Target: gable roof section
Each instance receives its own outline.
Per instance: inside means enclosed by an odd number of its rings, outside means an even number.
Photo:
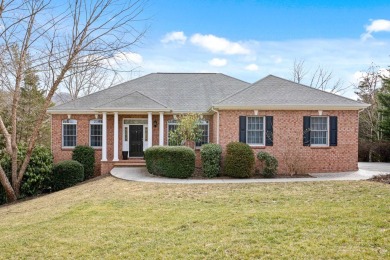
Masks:
[[[259,109],[296,110],[300,109],[337,110],[356,110],[365,108],[370,105],[347,98],[320,90],[271,75],[268,76],[241,90],[221,100],[214,103],[212,107],[219,109]]]
[[[153,73],[144,76],[77,99],[67,103],[53,107],[48,110],[49,113],[84,113],[100,111],[107,106],[113,109],[125,108],[129,111],[136,108],[136,110],[156,108],[160,105],[167,110],[178,113],[183,112],[207,112],[211,105],[219,100],[236,92],[250,85],[249,83],[234,78],[220,73]]]
[[[144,111],[146,110],[151,111],[155,110],[160,111],[164,111],[168,110],[167,106],[162,104],[159,102],[145,95],[138,91],[134,91],[134,92],[114,100],[108,102],[99,106],[95,107],[95,110],[107,111],[111,111],[132,110],[132,111],[137,110]]]

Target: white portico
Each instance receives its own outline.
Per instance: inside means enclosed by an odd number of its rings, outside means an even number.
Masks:
[[[129,157],[143,157],[143,153],[145,150],[153,145],[153,138],[156,133],[157,132],[152,130],[158,128],[158,145],[164,145],[165,128],[164,125],[164,115],[165,111],[136,112],[132,111],[127,112],[121,111],[106,111],[102,112],[102,161],[108,161],[108,138],[113,135],[113,144],[111,149],[113,149],[113,161],[118,161],[121,159],[125,159]],[[113,122],[108,120],[108,117],[113,117]]]

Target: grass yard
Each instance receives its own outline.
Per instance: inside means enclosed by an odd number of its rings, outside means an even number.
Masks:
[[[59,192],[28,201],[0,208],[0,258],[6,259],[13,258],[72,258],[187,259],[197,258],[220,259],[229,258],[244,259],[253,258],[336,259],[340,258],[361,259],[390,259],[390,185],[366,181],[352,182],[326,182],[306,183],[186,185],[135,183],[107,177]]]

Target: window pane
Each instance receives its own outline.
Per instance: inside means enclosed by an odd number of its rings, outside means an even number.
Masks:
[[[198,147],[209,142],[209,134],[208,129],[209,131],[209,126],[208,121],[202,121],[202,125],[201,123],[198,127],[202,130],[202,135],[199,141],[197,142],[196,143],[197,148]]]
[[[102,145],[102,124],[99,123],[94,120],[91,121],[90,130],[90,145],[93,147],[101,147]]]
[[[311,117],[311,125],[310,140],[311,144],[316,145],[327,145],[328,133],[328,118],[326,117]]]
[[[263,145],[264,143],[264,117],[247,117],[247,143],[250,144],[254,144]]]
[[[64,120],[63,123],[63,146],[66,147],[71,147],[76,146],[76,124],[69,124],[68,121],[77,122],[76,120]]]

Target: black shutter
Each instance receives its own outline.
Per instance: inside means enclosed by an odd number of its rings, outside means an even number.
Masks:
[[[239,142],[246,143],[246,116],[239,116]]]
[[[304,116],[303,119],[303,146],[310,146],[310,116]]]
[[[273,116],[266,116],[266,134],[265,136],[266,140],[265,142],[266,146],[273,146]]]
[[[337,146],[337,117],[335,116],[330,116],[330,144],[328,145],[333,146]]]

